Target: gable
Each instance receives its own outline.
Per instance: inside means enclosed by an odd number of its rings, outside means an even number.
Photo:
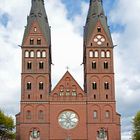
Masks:
[[[81,97],[85,96],[84,92],[83,90],[72,76],[68,71],[67,71],[60,81],[58,83],[54,89],[52,90],[51,95],[51,96],[66,97],[77,97],[77,96]]]

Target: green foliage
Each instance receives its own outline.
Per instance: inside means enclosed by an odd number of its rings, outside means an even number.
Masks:
[[[140,140],[140,111],[138,112],[137,113],[134,119],[133,120],[133,140]]]
[[[12,117],[10,116],[5,115],[3,111],[1,109],[0,112],[0,129],[1,127],[0,131],[0,135],[2,138],[6,138],[13,139],[15,138],[15,133],[13,131],[15,127],[14,125],[14,121]]]

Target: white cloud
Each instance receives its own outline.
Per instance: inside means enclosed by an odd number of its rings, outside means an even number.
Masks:
[[[130,138],[131,124],[131,119],[140,107],[137,102],[139,102],[140,98],[140,79],[139,81],[140,73],[139,74],[140,68],[139,64],[140,60],[139,54],[140,50],[139,41],[140,43],[140,27],[139,29],[140,19],[139,15],[140,11],[140,1],[138,0],[134,2],[130,0],[119,0],[110,15],[110,19],[112,23],[120,23],[125,26],[124,32],[120,33],[113,33],[114,44],[118,44],[118,47],[115,48],[115,59],[116,81],[116,93],[117,99],[118,109],[123,116],[122,136],[122,140],[127,140]],[[0,0],[0,14],[7,13],[10,17],[7,28],[5,28],[0,23],[0,66],[1,64],[0,73],[0,79],[1,83],[0,88],[0,107],[4,108],[7,113],[12,114],[18,113],[19,109],[20,94],[20,82],[21,60],[21,49],[17,46],[21,44],[23,35],[24,27],[26,24],[26,18],[29,13],[31,4],[29,0],[11,0],[13,1],[5,0]],[[47,0],[46,4],[46,8],[48,15],[49,22],[51,26],[52,34],[52,57],[54,65],[52,68],[52,73],[53,87],[65,72],[68,65],[72,74],[80,84],[83,87],[83,69],[81,65],[82,61],[83,41],[82,35],[83,26],[85,23],[85,16],[86,18],[88,4],[84,2],[81,3],[82,13],[75,16],[72,20],[68,20],[67,17],[68,12],[64,4],[59,0]],[[130,129],[125,129],[128,127]]]

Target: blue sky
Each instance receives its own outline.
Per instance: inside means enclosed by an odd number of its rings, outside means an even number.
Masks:
[[[108,23],[112,32],[112,36],[114,43],[118,45],[114,50],[115,73],[116,89],[116,98],[118,111],[122,116],[122,140],[127,140],[131,137],[131,133],[132,127],[131,122],[133,117],[138,110],[140,110],[140,64],[139,66],[140,59],[139,55],[140,49],[140,28],[138,28],[140,24],[140,0],[135,0],[135,3],[131,0],[103,0],[104,9],[108,18]],[[81,32],[83,32],[83,28],[87,14],[89,0],[45,0],[45,4],[49,21],[52,31],[52,51],[53,63],[56,64],[52,66],[52,76],[53,86],[55,86],[65,72],[68,65],[72,74],[82,87],[83,83],[83,70],[81,65],[82,61],[83,54],[82,50],[83,46],[83,38]],[[13,1],[5,0],[0,0],[0,63],[2,67],[0,69],[0,80],[3,84],[0,85],[0,107],[4,109],[7,114],[14,115],[19,112],[20,92],[21,55],[21,51],[18,45],[21,44],[24,30],[24,26],[26,26],[27,20],[27,16],[29,13],[31,4],[30,0],[19,0],[11,0]]]

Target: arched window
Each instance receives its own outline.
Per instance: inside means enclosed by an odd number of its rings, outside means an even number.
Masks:
[[[28,58],[29,56],[29,51],[26,50],[25,53],[25,57]]]
[[[105,118],[110,118],[110,112],[107,110],[105,113]]]
[[[41,45],[41,38],[38,38],[37,41],[37,45]]]
[[[26,119],[30,119],[29,120],[31,119],[31,111],[29,109],[26,113]]]
[[[97,89],[97,84],[98,83],[94,82],[92,84],[92,89],[95,90]]]
[[[31,90],[32,86],[31,82],[27,82],[27,90]]]
[[[37,58],[40,58],[41,56],[41,52],[39,51],[37,51]]]
[[[92,69],[96,69],[96,62],[94,60],[92,63]]]
[[[34,56],[34,51],[30,51],[30,57],[33,58]]]
[[[92,58],[93,56],[93,51],[89,51],[89,57]]]
[[[105,56],[105,51],[101,51],[101,58],[104,58]]]
[[[44,114],[42,110],[39,110],[38,115],[38,119],[43,120],[44,118]]]
[[[107,51],[106,53],[106,57],[109,58],[111,57],[110,52],[111,51]]]
[[[42,62],[39,62],[39,69],[43,69],[44,67],[44,62],[40,61]]]
[[[104,63],[104,69],[108,69],[108,62],[106,60]]]
[[[43,90],[44,89],[44,85],[43,82],[40,82],[39,85],[39,90]]]
[[[28,61],[30,62],[27,62],[27,68],[28,70],[32,69],[32,62]]]
[[[96,119],[97,119],[97,111],[94,111],[93,114],[93,118]]]
[[[32,37],[30,40],[30,45],[34,45],[34,39]]]
[[[96,58],[99,57],[98,51],[95,51],[94,54],[95,59]]]
[[[42,51],[42,57],[45,58],[46,56],[46,51]]]
[[[106,82],[104,84],[104,89],[108,90],[109,88],[109,84],[110,83]]]

